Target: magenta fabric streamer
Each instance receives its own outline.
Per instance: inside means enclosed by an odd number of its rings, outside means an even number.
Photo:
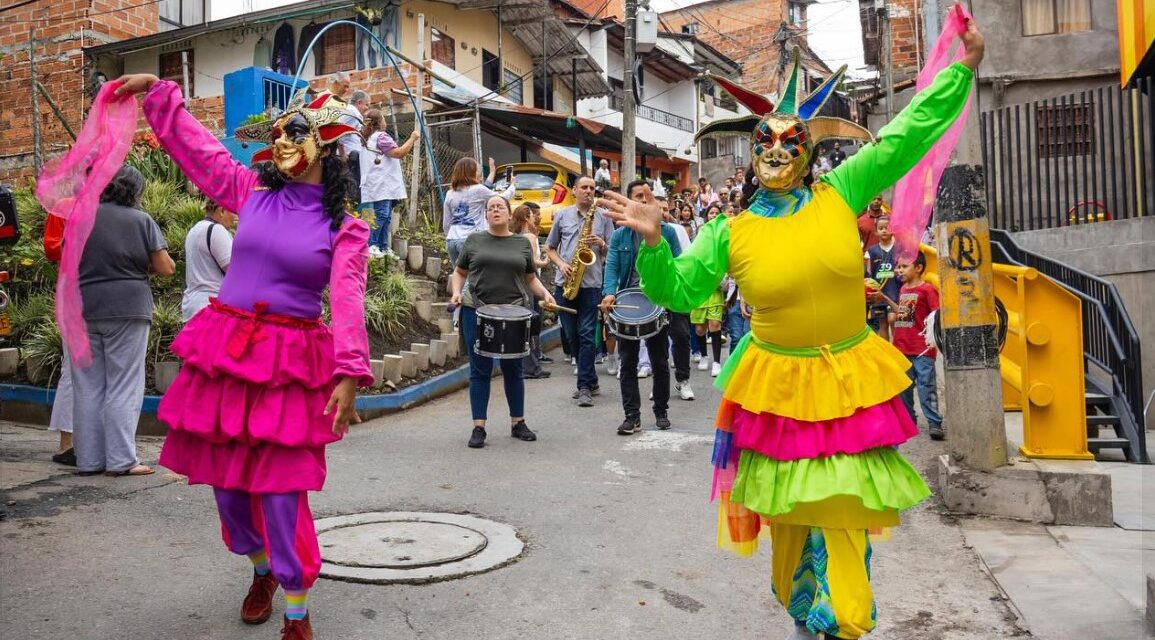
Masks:
[[[900,256],[910,258],[917,252],[922,234],[931,216],[941,176],[960,138],[970,110],[971,100],[968,101],[956,121],[909,173],[899,180],[895,188],[890,227],[895,236]],[[966,22],[972,17],[965,7],[956,3],[949,11],[943,25],[942,31],[917,78],[916,91],[920,91],[931,84],[937,74],[950,64],[961,59],[965,53],[960,36],[967,31]],[[957,38],[959,45],[953,55],[949,51]]]
[[[132,94],[114,95],[119,83],[107,82],[101,88],[75,144],[67,154],[48,163],[38,178],[35,196],[47,212],[66,220],[63,248],[56,288],[56,317],[64,342],[76,366],[87,367],[92,361],[79,283],[79,265],[84,247],[93,227],[100,196],[107,185],[120,169],[131,146],[137,126],[136,102]]]

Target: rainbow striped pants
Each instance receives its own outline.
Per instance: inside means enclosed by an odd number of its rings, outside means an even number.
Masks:
[[[812,633],[824,633],[828,636],[846,640],[855,640],[874,629],[876,622],[876,611],[870,581],[871,546],[867,529],[833,529],[791,524],[777,524],[771,521],[772,555],[772,592],[800,627],[804,627]]]

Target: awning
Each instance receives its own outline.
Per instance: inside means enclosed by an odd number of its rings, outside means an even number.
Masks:
[[[480,108],[482,116],[539,141],[577,148],[583,136],[586,147],[595,150],[608,150],[621,153],[622,129],[584,118],[513,104],[481,103]],[[636,138],[636,154],[667,159],[668,155],[662,148]]]

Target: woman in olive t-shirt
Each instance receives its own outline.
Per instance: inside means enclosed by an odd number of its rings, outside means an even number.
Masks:
[[[472,348],[476,335],[476,308],[488,304],[511,304],[529,306],[534,295],[552,306],[554,298],[539,281],[530,243],[524,236],[514,234],[510,229],[511,212],[508,201],[501,196],[492,196],[486,203],[487,230],[471,234],[465,241],[451,279],[453,294],[451,304],[463,306],[460,323],[470,363],[469,393],[474,427],[468,446],[472,448],[483,448],[486,436],[485,427],[494,359],[474,353]],[[525,441],[535,441],[537,435],[527,427],[524,418],[524,383],[520,359],[504,359],[500,361],[506,398],[510,409],[512,437]],[[463,301],[462,292],[466,280],[469,284],[470,296]]]

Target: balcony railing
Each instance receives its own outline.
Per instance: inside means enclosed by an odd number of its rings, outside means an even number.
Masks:
[[[695,131],[694,121],[656,108],[640,105],[636,109],[636,116],[684,131],[691,132]],[[618,111],[623,111],[624,101],[620,94],[610,94],[610,107]]]

